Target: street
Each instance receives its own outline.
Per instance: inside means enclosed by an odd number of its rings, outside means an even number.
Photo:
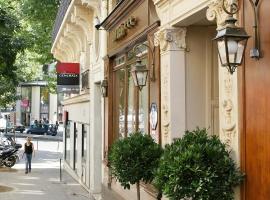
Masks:
[[[89,193],[85,190],[76,182],[65,172],[63,170],[63,178],[61,183],[59,180],[59,160],[62,155],[61,151],[62,147],[62,142],[48,141],[33,141],[36,149],[38,143],[38,149],[32,161],[32,172],[29,174],[25,174],[24,166],[24,159],[21,159],[12,169],[4,168],[0,168],[0,199],[3,200],[24,200],[35,199],[42,200],[55,199],[60,200],[79,199],[77,200],[89,199]],[[25,144],[23,138],[18,138],[17,143]],[[20,154],[20,158],[23,152],[21,149]]]

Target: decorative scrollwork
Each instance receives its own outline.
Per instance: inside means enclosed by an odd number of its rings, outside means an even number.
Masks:
[[[234,15],[234,14],[238,13],[239,9],[238,3],[234,2],[228,3],[228,0],[223,0],[222,5],[223,10],[228,14],[230,15]],[[227,9],[228,6],[230,10]]]

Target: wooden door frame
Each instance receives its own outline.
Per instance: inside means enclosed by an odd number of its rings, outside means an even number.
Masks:
[[[245,58],[242,65],[237,68],[237,80],[238,89],[237,87],[238,93],[238,104],[239,122],[240,152],[240,167],[241,171],[246,172],[246,117],[245,119],[246,113],[246,96],[245,73],[246,75],[245,68]],[[239,22],[240,26],[245,26],[244,15],[244,0],[240,0],[239,4],[241,9],[240,8],[239,15]],[[244,180],[240,188],[240,198],[241,200],[245,200],[246,198],[246,181]],[[248,55],[248,54],[246,49],[245,56],[246,59]]]

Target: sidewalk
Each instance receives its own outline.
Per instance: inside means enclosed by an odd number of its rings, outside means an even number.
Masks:
[[[32,169],[32,173],[28,174],[24,174],[24,161],[22,160],[18,163],[11,169],[5,168],[0,168],[0,186],[7,186],[12,188],[12,192],[0,192],[0,200],[27,200],[31,199],[36,200],[83,200],[90,199],[87,191],[85,190],[77,183],[65,172],[63,170],[63,175],[62,182],[59,181],[59,159],[61,154],[58,150],[57,142],[40,142],[40,150],[36,152],[36,155],[33,159]]]
[[[63,143],[59,143],[54,141],[39,141],[39,149],[36,153],[35,157],[33,157],[32,170],[31,174],[25,174],[24,165],[24,160],[20,160],[13,168],[0,168],[0,199],[3,200],[87,200],[93,200],[90,196],[88,192],[79,184],[68,174],[63,170],[62,182],[60,182],[59,171],[59,160],[61,156],[60,149],[61,151]],[[104,187],[103,190],[103,196],[102,194],[104,200],[123,200],[114,192],[109,190]],[[2,192],[6,189],[1,186],[11,187],[12,191]],[[18,142],[22,144],[24,141],[24,139],[18,139]],[[35,141],[34,143],[35,147],[36,145]]]

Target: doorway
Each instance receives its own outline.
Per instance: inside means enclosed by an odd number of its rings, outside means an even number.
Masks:
[[[186,124],[187,130],[192,130],[198,127],[203,128],[207,128],[209,133],[217,135],[219,134],[219,85],[218,56],[215,44],[212,40],[216,33],[216,26],[210,25],[201,25],[198,23],[187,28],[187,47],[188,47],[186,55]]]

